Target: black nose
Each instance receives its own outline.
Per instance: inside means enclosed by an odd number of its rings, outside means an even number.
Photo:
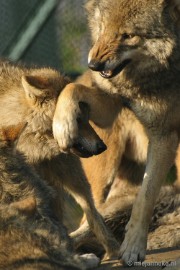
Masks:
[[[94,154],[96,155],[100,154],[106,150],[107,148],[107,147],[104,143],[103,141],[99,142],[98,142],[96,146],[96,150]]]
[[[104,63],[98,61],[94,59],[93,59],[88,63],[88,67],[93,70],[96,71],[103,71],[104,69]]]
[[[86,147],[80,142],[78,142],[74,144],[71,150],[71,152],[79,156],[79,157],[86,158],[93,156],[94,153],[88,149],[86,149]]]
[[[79,156],[80,157],[85,158],[92,157],[94,155],[98,155],[105,151],[107,148],[103,141],[100,141],[96,143],[97,144],[93,146],[93,150],[92,148],[87,148],[87,145],[83,143],[82,144],[82,140],[81,142],[76,142],[73,146],[71,150],[71,152]]]

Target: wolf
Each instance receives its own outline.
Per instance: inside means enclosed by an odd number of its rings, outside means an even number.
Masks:
[[[53,123],[54,129],[59,125],[59,133],[54,132],[60,147],[65,150],[69,148],[77,137],[77,128],[76,119],[80,111],[78,103],[83,102],[87,104],[90,110],[89,117],[94,123],[103,128],[110,126],[124,106],[132,111],[141,124],[148,139],[147,161],[142,184],[133,207],[130,219],[126,228],[126,234],[120,250],[120,255],[125,264],[144,260],[146,251],[148,230],[155,203],[164,180],[175,159],[179,142],[180,122],[179,113],[180,97],[179,90],[180,86],[179,71],[180,55],[179,22],[180,0],[155,0],[149,1],[135,0],[115,0],[110,3],[106,0],[89,0],[86,5],[92,37],[93,46],[89,53],[88,62],[89,67],[92,71],[93,87],[90,89],[81,85],[71,86],[59,97],[59,102],[65,101],[66,97],[73,102],[72,109],[65,119],[61,117],[59,111],[55,112]],[[67,133],[72,135],[70,139]]]
[[[104,247],[110,257],[115,256],[119,245],[110,232],[106,227],[102,218],[95,208],[90,188],[85,176],[78,157],[71,153],[67,155],[61,152],[57,142],[54,138],[52,128],[53,118],[57,103],[58,97],[63,88],[69,84],[69,79],[61,75],[58,71],[48,68],[28,68],[12,64],[6,61],[0,61],[0,98],[1,102],[0,119],[0,183],[1,191],[0,206],[4,214],[2,218],[11,220],[13,216],[17,217],[24,226],[32,222],[31,231],[34,234],[46,239],[50,246],[57,249],[61,247],[73,252],[73,242],[77,241],[73,238],[73,234],[69,237],[62,220],[63,210],[63,193],[62,189],[66,188],[69,192],[75,196],[77,201],[86,212],[89,225]],[[104,144],[88,124],[84,125],[83,117],[78,119],[79,134],[79,138],[73,148],[73,152],[86,156],[97,154],[106,148]],[[92,142],[85,151],[83,146],[91,134],[93,138]],[[87,258],[87,264],[95,259],[92,256],[92,260]],[[84,110],[85,117],[89,112]],[[80,107],[83,111],[83,102]],[[76,235],[81,232],[76,232]]]
[[[127,108],[123,108],[110,128],[104,129],[100,128],[91,122],[92,126],[107,146],[107,150],[100,155],[86,159],[82,158],[81,161],[84,170],[91,187],[96,206],[120,243],[122,242],[124,233],[124,228],[130,216],[130,210],[141,185],[145,167],[148,143],[148,139],[141,124],[131,111]],[[152,220],[148,231],[153,232],[153,237],[149,235],[148,248],[155,249],[180,245],[180,235],[177,224],[180,219],[179,204],[180,206],[179,195],[179,188],[180,180],[179,175],[180,147],[177,154],[175,163],[176,167],[173,165],[169,172],[156,204]],[[160,224],[163,223],[167,230],[168,226],[171,226],[172,219],[168,222],[168,218],[172,212],[176,213],[176,218],[174,218],[174,230],[171,229],[172,236],[166,233],[166,236],[162,234],[163,241],[157,241],[161,236],[157,236],[156,228],[159,226],[162,227],[158,229],[159,235],[163,228]],[[90,70],[78,78],[76,82],[92,88],[92,78]],[[94,238],[95,246],[92,242],[93,237],[87,239],[83,239],[83,244],[86,248],[91,246],[91,250],[96,249],[98,245]]]
[[[125,227],[129,219],[133,203],[141,185],[146,161],[148,139],[141,124],[131,111],[124,107],[117,117],[112,126],[105,129],[100,128],[92,122],[90,123],[107,146],[107,150],[100,155],[89,158],[81,158],[81,162],[89,183],[90,183],[96,207],[103,217],[108,226],[112,231],[119,243],[123,241]],[[171,247],[176,247],[180,245],[180,233],[179,229],[180,215],[180,200],[178,188],[179,184],[179,172],[180,150],[178,149],[176,160],[177,173],[174,165],[171,169],[157,201],[149,228],[148,245],[148,249],[155,249]],[[99,256],[103,255],[104,251],[92,234],[86,230],[82,233],[81,240],[77,244],[76,248],[81,251],[87,250],[94,253]],[[78,78],[75,82],[92,88],[92,73],[88,71]],[[169,181],[175,180],[174,184],[169,186]],[[85,221],[85,217],[82,218],[81,224]],[[71,223],[68,218],[68,225]],[[174,225],[172,226],[172,221]]]

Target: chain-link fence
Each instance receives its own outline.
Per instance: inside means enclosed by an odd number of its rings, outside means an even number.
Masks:
[[[19,60],[28,64],[33,64],[41,66],[49,66],[57,68],[68,74],[73,74],[80,73],[87,68],[87,57],[89,46],[89,41],[85,13],[83,7],[85,0],[6,0],[2,0],[0,8],[0,41],[0,54],[2,57],[6,57],[14,61],[19,61]]]
[[[89,46],[89,37],[87,29],[87,25],[86,18],[83,6],[85,2],[84,0],[61,0],[57,12],[57,34],[59,47],[60,57],[60,62],[63,69],[64,70],[69,73],[80,72],[87,68],[87,57]]]

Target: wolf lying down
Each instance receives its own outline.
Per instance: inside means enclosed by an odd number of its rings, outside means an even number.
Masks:
[[[79,102],[85,102],[90,108],[90,119],[100,127],[105,128],[111,125],[123,107],[132,111],[142,125],[148,139],[147,162],[142,184],[132,208],[131,216],[126,229],[126,233],[119,254],[125,263],[140,261],[144,260],[146,252],[148,231],[154,207],[164,180],[174,161],[179,143],[180,131],[180,36],[180,0],[114,0],[110,2],[106,0],[88,0],[87,5],[88,17],[92,35],[93,46],[89,54],[89,66],[92,71],[93,87],[86,89],[80,85],[72,85],[67,89],[65,88],[59,100],[61,110],[56,112],[54,119],[55,136],[58,140],[60,149],[66,150],[71,147],[74,140],[77,136],[77,112],[79,115]],[[66,110],[66,99],[68,99],[68,106],[71,108],[66,116],[60,114]],[[113,168],[115,174],[117,168]]]
[[[89,226],[105,249],[109,257],[116,256],[119,245],[105,225],[101,216],[97,211],[94,205],[89,185],[84,174],[78,157],[72,154],[68,155],[61,153],[57,141],[53,138],[52,123],[58,97],[62,89],[69,84],[69,80],[54,70],[46,68],[38,69],[28,69],[0,61],[0,99],[1,103],[0,116],[0,228],[0,268],[4,270],[17,269],[66,269],[66,265],[71,265],[83,268],[96,266],[99,261],[96,256],[90,255],[74,258],[73,251],[73,243],[76,232],[70,239],[62,222],[63,208],[62,188],[66,188],[76,199],[86,213]],[[104,144],[88,124],[83,126],[83,118],[79,118],[79,138],[73,147],[73,151],[84,156],[97,154],[106,149]],[[87,143],[91,136],[91,145]],[[84,152],[83,143],[87,146]],[[80,107],[83,111],[83,103]],[[88,114],[87,110],[84,115]]]

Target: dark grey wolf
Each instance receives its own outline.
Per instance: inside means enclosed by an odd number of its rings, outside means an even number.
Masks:
[[[78,85],[63,93],[59,100],[60,103],[66,95],[72,99],[72,116],[67,115],[66,119],[62,119],[60,115],[55,113],[54,122],[55,127],[57,120],[61,122],[61,126],[70,123],[67,131],[77,137],[76,126],[76,112],[74,103],[83,102],[88,103],[90,110],[90,119],[101,127],[106,127],[111,124],[121,110],[123,106],[131,110],[135,115],[142,125],[148,138],[147,162],[142,185],[133,207],[130,220],[126,228],[127,232],[121,247],[120,255],[125,263],[144,260],[147,242],[147,234],[155,203],[164,180],[175,159],[179,141],[179,120],[180,94],[179,63],[180,57],[179,20],[180,0],[155,0],[151,1],[115,0],[111,2],[104,0],[99,1],[89,0],[87,6],[90,27],[92,31],[92,38],[93,46],[89,54],[89,67],[93,70],[92,75],[94,88],[89,89]],[[68,138],[65,131],[55,135],[59,142],[59,146],[64,149],[70,147],[73,142],[73,137]]]
[[[51,208],[52,199],[53,199],[55,195],[52,189],[46,185],[26,163],[24,157],[16,151],[1,138],[0,147],[0,169],[1,173],[0,180],[1,193],[0,216],[0,269],[7,270],[16,269],[20,270],[41,269],[60,269],[64,270],[69,269],[77,269],[84,268],[83,262],[77,257],[77,258],[61,247],[60,242],[63,240],[61,236],[60,229],[61,224],[59,224]]]
[[[62,221],[63,205],[62,188],[66,188],[76,199],[86,213],[88,222],[90,226],[106,250],[109,256],[114,256],[117,252],[118,244],[106,227],[101,217],[97,211],[94,205],[89,185],[84,174],[78,157],[72,154],[68,155],[61,153],[57,141],[53,138],[52,123],[58,97],[63,87],[69,84],[69,79],[63,76],[56,71],[48,68],[26,68],[18,66],[2,61],[0,64],[0,98],[1,102],[0,119],[0,158],[1,208],[4,214],[1,218],[3,219],[15,216],[20,219],[20,223],[26,225],[31,219],[32,225],[32,232],[46,239],[49,245],[57,249],[61,247],[71,251],[73,243],[67,233]],[[94,143],[88,150],[93,152],[90,155],[98,152],[104,150],[104,145],[90,127],[88,132],[92,132]],[[97,264],[97,260],[94,258],[87,259],[87,263],[93,261]],[[79,148],[77,141],[74,151],[83,151]],[[81,146],[85,143],[80,138]],[[50,185],[56,192],[51,190]],[[79,130],[83,133],[83,128]]]

